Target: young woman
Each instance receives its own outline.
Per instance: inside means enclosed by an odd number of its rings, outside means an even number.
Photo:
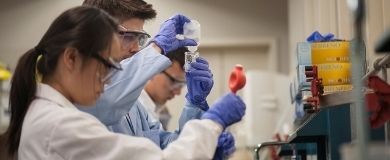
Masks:
[[[73,104],[79,104],[83,106],[93,105],[102,92],[105,83],[109,81],[111,75],[122,68],[113,60],[121,53],[121,42],[118,34],[118,24],[104,12],[96,8],[86,7],[77,7],[64,12],[54,21],[37,46],[27,52],[20,58],[12,80],[10,97],[11,117],[10,125],[6,133],[8,154],[12,157],[19,159],[35,159],[60,160],[113,159],[155,160],[162,159],[212,159],[219,135],[224,128],[240,120],[244,114],[245,105],[240,98],[232,94],[226,95],[205,113],[202,120],[196,120],[187,123],[177,141],[170,144],[166,149],[162,150],[148,139],[128,136],[109,132],[104,125],[91,115],[78,110]],[[42,76],[42,80],[37,82],[37,75]]]

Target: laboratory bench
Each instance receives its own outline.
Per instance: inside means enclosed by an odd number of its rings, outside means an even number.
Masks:
[[[296,119],[294,123],[296,130],[291,133],[286,141],[265,142],[257,145],[254,151],[254,159],[260,159],[259,153],[260,149],[266,148],[269,146],[279,146],[279,150],[278,155],[281,157],[287,157],[302,160],[306,160],[307,157],[316,157],[317,160],[340,160],[342,156],[340,150],[343,145],[353,143],[353,140],[356,138],[355,133],[353,115],[354,106],[352,102],[352,91],[347,91],[345,92],[341,92],[320,96],[320,107],[318,112],[305,114],[302,118]],[[385,137],[384,132],[384,127],[377,129],[371,129],[371,134],[370,141],[384,141]]]

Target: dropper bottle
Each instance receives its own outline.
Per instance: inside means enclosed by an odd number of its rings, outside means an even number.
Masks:
[[[199,22],[195,20],[191,20],[190,22],[184,24],[183,29],[183,38],[189,39],[193,39],[196,43],[197,41],[197,46],[187,46],[187,48],[189,51],[190,52],[185,52],[185,64],[184,68],[186,72],[190,72],[191,70],[190,63],[195,62],[197,57],[199,57],[199,52],[197,52],[198,47],[199,45],[201,32],[200,28],[200,24]]]

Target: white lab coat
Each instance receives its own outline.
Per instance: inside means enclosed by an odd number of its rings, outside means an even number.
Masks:
[[[92,115],[80,111],[69,101],[53,88],[44,84],[38,84],[36,96],[38,97],[32,102],[24,119],[18,155],[18,158],[22,160],[124,160],[160,160],[165,159],[180,160],[193,159],[195,160],[212,159],[217,144],[217,140],[223,128],[218,124],[210,120],[193,120],[187,123],[178,139],[170,144],[165,150],[161,150],[157,145],[145,138],[134,137],[113,133],[107,130],[105,126]]]

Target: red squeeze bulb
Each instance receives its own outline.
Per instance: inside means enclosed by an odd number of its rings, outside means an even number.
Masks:
[[[229,87],[232,93],[236,94],[236,92],[244,87],[246,83],[246,78],[243,70],[243,66],[239,64],[236,64],[235,68],[232,71],[230,75],[229,83]]]

